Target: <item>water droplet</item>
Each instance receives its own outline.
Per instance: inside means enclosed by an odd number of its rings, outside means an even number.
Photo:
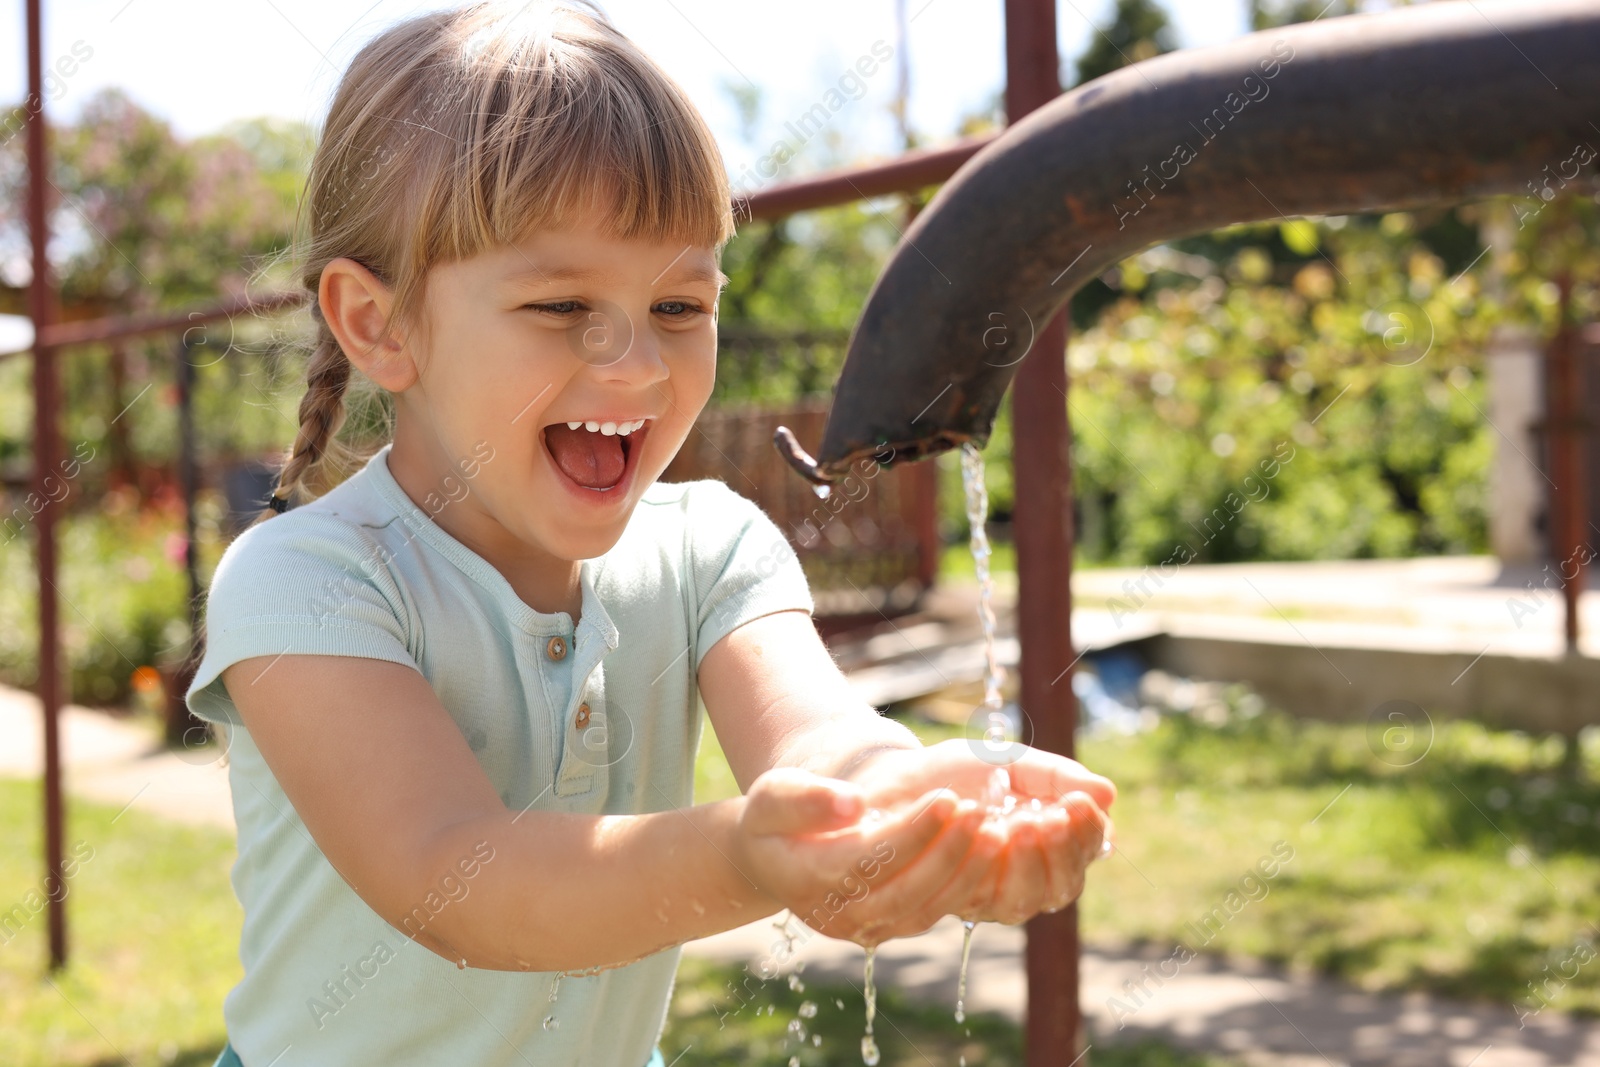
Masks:
[[[835,1001],[836,1007],[841,1010],[844,1008],[844,1002],[840,999],[836,998]]]
[[[1043,808],[1043,804],[1039,798],[1036,797],[1031,799],[1030,804],[1030,808],[1032,812],[1037,813],[1041,812]]]
[[[791,1056],[788,1062],[789,1067],[800,1067],[801,1062],[798,1056]]]
[[[790,990],[797,992],[803,992],[805,988],[803,981],[799,978],[797,974],[791,973],[788,977],[788,983]]]
[[[862,1061],[869,1067],[875,1067],[880,1061],[880,1052],[873,1037],[869,1035],[864,1035],[861,1042]]]
[[[561,972],[557,972],[552,981],[548,998],[549,1002],[553,1004],[557,1001],[560,983],[563,976]]]
[[[827,485],[814,485],[813,490],[815,494],[819,499],[826,500],[831,496],[831,488]]]
[[[773,1014],[775,1006],[770,1003],[767,1007],[766,1012],[769,1016]]]
[[[958,1059],[959,1067],[966,1067],[966,1060],[964,1054],[960,1055]]]
[[[812,1036],[812,1042],[814,1047],[820,1047],[822,1043],[822,1038],[820,1033],[814,1033]]]
[[[462,970],[466,969],[467,962],[464,958],[460,958],[457,963],[458,970]]]
[[[546,1016],[542,1024],[544,1031],[556,1031],[559,1027],[559,1020],[552,1014]]]
[[[787,1030],[789,1035],[799,1041],[803,1042],[806,1035],[803,1023],[798,1019],[792,1019],[787,1026]]]
[[[808,1000],[799,1005],[798,1014],[803,1018],[813,1018],[817,1015],[818,1007],[814,1002]]]
[[[706,915],[706,909],[698,899],[691,898],[691,908],[697,917]]]

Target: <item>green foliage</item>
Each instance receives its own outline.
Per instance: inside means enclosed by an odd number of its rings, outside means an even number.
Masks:
[[[1177,45],[1167,12],[1156,0],[1117,0],[1110,25],[1098,28],[1085,51],[1076,61],[1076,85],[1080,85],[1123,67],[1176,49]]]
[[[139,667],[175,665],[188,651],[187,581],[182,566],[182,513],[176,506],[137,508],[131,491],[107,493],[96,512],[70,515],[58,525],[58,600],[71,700],[92,704],[118,704],[128,699],[131,674]],[[0,682],[30,688],[37,677],[37,589],[33,529],[25,525],[0,527],[0,538],[11,536],[0,552]],[[214,497],[202,498],[202,559],[214,559],[220,507]]]
[[[722,266],[730,281],[719,302],[719,366],[714,401],[784,403],[803,396],[824,395],[830,390],[842,366],[846,340],[868,292],[897,240],[894,226],[886,214],[898,209],[857,203],[770,223],[744,225],[724,251]]]
[[[85,103],[77,122],[54,129],[52,179],[61,200],[51,224],[68,253],[57,265],[62,303],[104,313],[174,307],[215,300],[220,293],[243,289],[259,259],[285,246],[293,224],[294,187],[288,176],[303,165],[303,156],[294,150],[298,135],[285,124],[246,123],[227,133],[182,142],[165,121],[142,109],[119,88],[101,89]],[[23,138],[11,138],[0,149],[0,250],[12,255],[25,254]]]
[[[1527,260],[1497,263],[1507,280],[1490,293],[1480,273],[1461,273],[1482,251],[1456,213],[1439,213],[1428,226],[1408,214],[1243,227],[1150,250],[1108,274],[1119,296],[1068,348],[1080,551],[1086,562],[1158,563],[1170,558],[1211,560],[1343,558],[1484,551],[1487,538],[1487,470],[1496,443],[1485,414],[1482,352],[1497,325],[1530,320],[1537,331],[1554,327],[1548,285],[1517,270]],[[1011,456],[1009,424],[1004,407],[988,450],[995,513],[1005,517]],[[947,460],[946,512],[955,531],[965,530],[948,497],[960,498],[954,463]]]

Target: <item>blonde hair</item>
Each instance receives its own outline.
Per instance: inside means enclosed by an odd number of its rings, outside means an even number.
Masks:
[[[395,293],[391,327],[418,327],[428,269],[517,240],[537,228],[560,228],[594,206],[610,206],[608,233],[624,239],[675,240],[720,250],[734,231],[728,178],[712,133],[680,87],[585,0],[491,1],[413,18],[389,28],[363,47],[338,83],[300,205],[299,241],[293,255],[300,282],[311,295],[316,330],[296,435],[267,514],[283,510],[290,498],[316,495],[330,478],[329,465],[347,469],[360,459],[337,441],[352,367],[322,316],[316,297],[322,270],[333,258],[350,257],[370,270]]]

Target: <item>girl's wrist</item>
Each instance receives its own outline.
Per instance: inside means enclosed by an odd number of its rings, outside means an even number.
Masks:
[[[758,885],[755,875],[755,866],[746,847],[746,838],[741,824],[749,802],[747,796],[741,795],[707,806],[716,809],[714,825],[719,832],[712,835],[716,849],[727,862],[730,871],[727,883],[729,905],[742,912],[751,911],[742,921],[753,921],[781,910],[783,905]]]
[[[884,742],[867,746],[854,753],[844,764],[835,770],[831,777],[852,782],[863,773],[880,757],[888,753],[910,750],[921,747],[920,743],[914,745]]]

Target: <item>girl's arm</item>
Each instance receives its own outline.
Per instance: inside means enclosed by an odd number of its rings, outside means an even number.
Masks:
[[[722,802],[649,814],[600,817],[506,808],[446,710],[420,673],[392,662],[333,656],[286,656],[243,660],[222,675],[243,722],[320,850],[356,893],[384,919],[446,959],[492,969],[575,970],[622,963],[771,914],[784,902],[821,896],[866,855],[916,857],[945,827],[957,805],[948,794],[915,818],[908,813],[856,828],[860,800],[820,779],[794,773],[769,776],[753,794]]]
[[[823,776],[846,777],[859,772],[879,753],[896,749],[920,749],[922,743],[907,727],[885,717],[855,695],[804,611],[782,611],[749,621],[715,644],[703,657],[697,679],[710,721],[740,788],[747,790],[755,779],[774,766],[798,767]]]

